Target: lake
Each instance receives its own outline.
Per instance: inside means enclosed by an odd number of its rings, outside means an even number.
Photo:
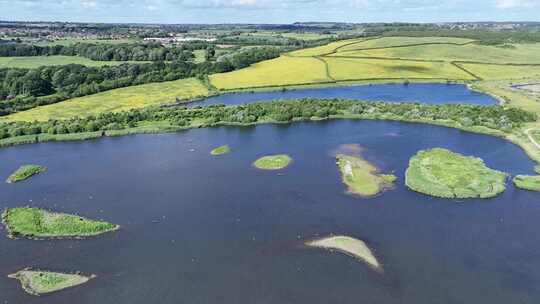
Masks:
[[[540,297],[540,194],[516,189],[509,180],[507,190],[500,196],[487,200],[473,199],[462,202],[434,198],[410,191],[404,186],[404,174],[409,158],[421,149],[440,147],[483,158],[488,166],[512,174],[532,174],[534,164],[519,147],[501,139],[437,126],[396,122],[339,120],[249,127],[224,127],[192,130],[173,134],[127,136],[80,142],[52,143],[13,147],[0,150],[0,176],[6,177],[21,164],[35,163],[47,166],[48,172],[18,184],[0,184],[0,204],[1,208],[29,205],[111,221],[123,226],[118,232],[87,240],[40,241],[0,239],[0,303],[108,304],[247,303],[388,303],[488,303],[492,304],[539,303]],[[375,198],[363,199],[346,194],[332,154],[343,144],[358,144],[364,148],[363,156],[386,172],[394,172],[398,177],[396,188]],[[48,270],[94,272],[98,277],[85,285],[42,297],[34,297],[24,293],[17,282],[5,276],[27,266]],[[384,266],[384,274],[377,273],[351,257],[302,246],[304,240],[331,234],[343,234],[366,240]],[[255,170],[251,163],[263,154],[287,153],[295,159],[289,168],[277,172]],[[222,144],[230,144],[233,153],[217,157],[210,156],[210,150]]]
[[[189,104],[190,107],[220,104],[233,105],[243,104],[257,102],[264,102],[279,99],[320,98],[329,98],[358,99],[370,101],[409,102],[419,102],[433,104],[464,103],[482,105],[493,105],[498,103],[496,99],[486,94],[470,90],[466,85],[458,84],[441,84],[428,83],[424,84],[386,84],[345,86],[321,88],[298,89],[294,90],[279,91],[228,93],[210,97]]]

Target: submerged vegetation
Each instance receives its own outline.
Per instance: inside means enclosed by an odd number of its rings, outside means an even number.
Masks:
[[[36,271],[28,269],[24,269],[8,276],[10,278],[19,280],[23,289],[29,294],[37,296],[58,291],[83,284],[87,282],[91,279],[95,278],[95,275],[86,276],[78,273],[72,274],[43,271]]]
[[[51,212],[36,208],[24,207],[18,208],[8,208],[2,214],[2,219],[11,237],[42,238],[90,237],[88,236],[94,236],[119,229],[119,226],[107,222],[91,220],[75,215]]]
[[[486,198],[493,197],[505,190],[505,186],[506,174],[489,168],[485,165],[482,159],[474,157],[469,157],[441,148],[420,151],[414,156],[410,160],[409,166],[406,172],[406,185],[411,189],[418,192],[436,197],[449,198]]]
[[[343,154],[339,154],[336,156],[337,160],[337,164],[341,173],[343,182],[348,186],[349,193],[351,193],[366,197],[372,196],[376,195],[385,190],[392,187],[396,177],[390,174],[388,175],[377,173],[378,169],[360,156],[351,156]]]
[[[519,188],[532,191],[540,191],[540,176],[536,176],[518,175],[513,180],[514,184]]]
[[[279,154],[281,155],[275,155],[265,156],[260,158],[253,163],[253,165],[257,168],[265,170],[279,170],[285,168],[291,163],[292,159],[290,156],[283,154]]]
[[[375,270],[382,272],[382,266],[377,259],[372,251],[369,247],[364,241],[347,236],[332,236],[328,237],[306,242],[307,246],[326,249],[332,251],[336,250],[337,251],[348,255],[358,259],[364,262]]]
[[[212,155],[216,156],[226,154],[231,152],[230,147],[228,145],[224,145],[219,147],[218,147],[214,149],[211,151],[211,155]]]
[[[24,165],[19,168],[12,174],[10,175],[6,181],[8,183],[13,183],[25,180],[33,176],[43,172],[46,171],[46,167],[38,165]]]

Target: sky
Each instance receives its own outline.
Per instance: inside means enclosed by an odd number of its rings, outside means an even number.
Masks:
[[[287,23],[313,21],[352,22],[441,22],[464,21],[540,21],[540,0],[456,0],[452,1],[438,0],[0,0],[0,20],[33,21],[109,22],[114,23]]]

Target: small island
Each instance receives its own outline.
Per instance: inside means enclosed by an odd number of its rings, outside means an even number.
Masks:
[[[211,155],[216,156],[222,155],[225,154],[230,153],[230,147],[228,145],[224,145],[219,147],[218,147],[214,149],[211,151]]]
[[[19,168],[7,178],[6,182],[9,183],[14,183],[22,181],[27,179],[33,176],[43,172],[46,171],[46,167],[45,167],[38,165],[24,165]]]
[[[365,160],[360,156],[354,156],[339,154],[336,157],[338,166],[342,176],[342,182],[348,186],[348,192],[354,194],[364,197],[374,196],[388,189],[392,188],[393,184],[397,178],[391,174],[379,174],[377,168]]]
[[[488,198],[493,197],[501,193],[505,190],[505,182],[507,175],[502,172],[488,168],[480,158],[464,156],[442,148],[437,148],[433,149],[420,151],[410,159],[409,166],[406,172],[406,185],[411,189],[418,192],[436,197],[461,199],[470,198]]]
[[[266,170],[279,170],[287,167],[291,163],[292,159],[290,156],[283,154],[279,154],[281,155],[275,155],[265,156],[256,160],[253,164],[256,168]]]
[[[119,229],[119,226],[107,222],[91,220],[75,215],[51,212],[36,208],[24,207],[18,208],[8,208],[2,214],[2,220],[8,231],[11,238],[23,237],[32,239],[51,238],[78,238],[94,236]]]
[[[517,175],[513,180],[514,183],[516,187],[526,190],[535,191],[540,191],[540,176],[539,176]]]
[[[19,280],[23,289],[29,294],[39,296],[41,295],[58,291],[83,284],[96,277],[95,275],[86,276],[78,273],[72,274],[51,272],[47,271],[36,271],[28,269],[24,269],[8,276],[10,278]]]
[[[306,242],[305,245],[310,247],[321,248],[333,251],[337,251],[358,259],[377,271],[382,273],[382,266],[377,259],[371,250],[364,241],[347,236],[331,236]]]

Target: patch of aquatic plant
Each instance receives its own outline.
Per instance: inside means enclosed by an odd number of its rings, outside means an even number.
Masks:
[[[119,229],[119,226],[102,221],[97,221],[88,219],[75,215],[51,212],[37,208],[25,207],[9,208],[2,213],[2,220],[9,233],[10,237],[43,238],[89,237],[94,236]]]
[[[527,190],[534,191],[540,191],[540,176],[535,176],[519,175],[514,177],[513,181],[516,186],[516,187]]]
[[[406,172],[406,185],[411,189],[418,192],[436,197],[449,198],[486,198],[493,197],[505,190],[505,186],[506,174],[489,168],[485,165],[482,159],[474,157],[469,157],[441,148],[420,151],[410,159],[409,166]]]
[[[9,183],[13,183],[25,180],[33,176],[42,172],[46,171],[46,167],[45,167],[38,165],[24,165],[19,168],[7,178],[6,182]]]
[[[348,186],[348,191],[351,193],[367,197],[376,195],[383,191],[392,187],[397,177],[391,174],[379,174],[377,168],[359,155],[353,156],[342,154],[338,154],[336,157],[338,167],[341,173],[343,183]]]
[[[8,276],[10,278],[19,280],[23,289],[29,294],[37,296],[58,291],[83,284],[89,281],[90,279],[95,278],[95,275],[86,276],[78,273],[73,274],[44,271],[37,271],[28,269],[24,269]]]
[[[290,156],[283,154],[279,154],[281,155],[275,155],[265,156],[260,158],[253,163],[253,165],[257,168],[265,170],[277,170],[282,169],[286,167],[291,163],[292,159]]]
[[[322,238],[306,242],[307,246],[326,249],[332,251],[337,251],[358,259],[378,271],[382,273],[382,266],[379,262],[370,248],[364,241],[347,236],[330,236],[328,237]]]
[[[212,155],[216,156],[226,154],[231,152],[230,147],[228,145],[224,145],[219,147],[218,147],[214,149],[211,151],[211,155]]]

